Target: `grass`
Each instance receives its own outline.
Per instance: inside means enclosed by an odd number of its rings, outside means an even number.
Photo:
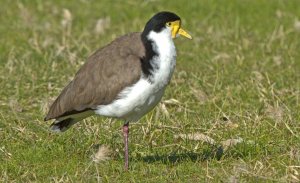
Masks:
[[[300,112],[300,71],[300,3],[296,0],[285,1],[280,0],[186,1],[182,0],[170,1],[104,1],[87,0],[75,1],[14,1],[2,0],[0,10],[0,86],[0,182],[193,182],[300,182]],[[49,132],[48,127],[50,123],[43,122],[48,106],[93,51],[107,44],[115,38],[128,32],[141,31],[146,21],[156,12],[167,9],[175,12],[183,18],[183,27],[190,32],[194,39],[190,40],[179,38],[175,40],[178,52],[177,66],[176,71],[161,104],[139,122],[131,125],[130,144],[130,171],[123,172],[123,143],[121,133],[122,122],[100,117],[91,117],[76,125],[65,133],[57,135]],[[109,160],[98,163],[92,161],[100,144],[110,148]],[[100,28],[105,22],[105,30]]]

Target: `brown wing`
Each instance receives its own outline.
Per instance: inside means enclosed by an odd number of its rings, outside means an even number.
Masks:
[[[140,33],[132,33],[119,38],[114,41],[105,47],[97,51],[89,57],[87,61],[77,73],[72,81],[66,86],[50,108],[49,112],[45,119],[48,120],[82,112],[87,110],[94,109],[99,105],[110,104],[125,87],[133,84],[139,80],[142,72],[140,59],[144,57],[145,49],[141,40]]]

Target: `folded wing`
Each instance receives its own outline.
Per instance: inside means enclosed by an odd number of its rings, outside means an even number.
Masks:
[[[140,79],[142,73],[141,60],[145,55],[145,49],[141,40],[141,33],[132,33],[119,38],[114,41],[105,47],[97,51],[89,57],[87,61],[76,74],[73,80],[66,86],[52,105],[45,119],[46,120],[55,119],[70,115],[84,112],[88,110],[94,109],[99,105],[105,105],[111,103],[125,87],[132,85]]]

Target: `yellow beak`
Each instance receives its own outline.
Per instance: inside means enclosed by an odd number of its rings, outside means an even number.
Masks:
[[[178,32],[178,34],[183,36],[189,39],[192,39],[192,36],[186,32],[186,31],[181,28],[180,28]]]
[[[189,39],[192,39],[192,36],[186,32],[186,31],[181,28],[181,23],[178,19],[177,21],[171,22],[169,23],[171,23],[170,27],[172,28],[172,38],[176,38],[178,36],[176,35],[181,35]]]

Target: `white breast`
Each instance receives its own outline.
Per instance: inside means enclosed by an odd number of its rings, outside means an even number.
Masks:
[[[152,46],[153,46],[158,55],[153,58],[152,63],[159,67],[153,71],[153,75],[152,82],[149,82],[149,80],[143,77],[134,85],[126,88],[120,93],[118,99],[107,105],[99,105],[96,111],[96,114],[102,115],[110,117],[114,117],[123,119],[127,121],[136,121],[138,120],[156,106],[161,99],[164,93],[165,89],[169,82],[173,73],[175,67],[176,61],[176,52],[175,47],[173,41],[171,37],[170,30],[167,28],[159,33],[154,32],[150,32],[148,39],[150,39],[154,42]]]

